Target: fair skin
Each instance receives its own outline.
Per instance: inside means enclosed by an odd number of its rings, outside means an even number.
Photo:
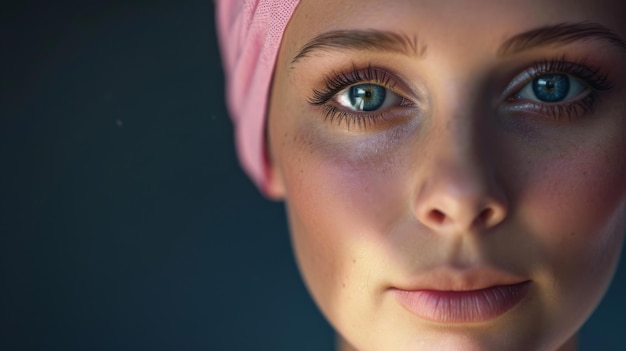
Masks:
[[[616,1],[426,0],[360,1],[302,0],[287,27],[277,61],[270,103],[268,129],[270,162],[268,196],[285,200],[296,258],[306,284],[318,306],[339,334],[338,350],[576,350],[575,335],[601,299],[610,282],[620,254],[626,222],[626,75],[626,49],[618,38],[626,38],[626,6]],[[504,296],[496,302],[471,298],[457,308],[413,306],[398,296],[418,296],[420,291],[434,291],[435,296],[470,296],[483,288]],[[589,35],[589,27],[565,26],[576,38],[537,42],[519,40],[503,48],[508,39],[535,29],[585,22],[613,34]],[[350,95],[359,84],[367,105],[359,107]],[[349,44],[339,39],[347,30],[356,40]],[[540,84],[557,84],[562,90],[552,90]],[[389,43],[389,37],[400,38],[402,45]]]

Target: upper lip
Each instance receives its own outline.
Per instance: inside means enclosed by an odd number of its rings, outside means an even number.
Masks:
[[[448,267],[438,268],[404,281],[400,284],[394,285],[394,289],[409,291],[421,291],[425,290],[442,291],[468,291],[479,290],[497,286],[514,285],[528,281],[529,280],[517,274],[508,271],[486,266],[461,269]]]

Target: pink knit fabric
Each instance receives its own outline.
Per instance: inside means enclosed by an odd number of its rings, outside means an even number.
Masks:
[[[269,92],[275,64],[282,37],[288,22],[300,0],[215,0],[217,29],[225,72],[227,105],[235,128],[235,136],[238,154],[242,166],[263,193],[267,188],[268,165],[265,138],[265,123],[268,104]]]

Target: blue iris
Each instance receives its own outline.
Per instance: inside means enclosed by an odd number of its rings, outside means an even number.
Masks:
[[[380,108],[384,103],[386,95],[386,89],[381,86],[373,84],[361,84],[349,88],[349,99],[353,108],[358,111],[374,111]]]
[[[568,96],[570,89],[570,82],[568,76],[563,74],[551,74],[541,76],[533,80],[532,85],[533,92],[538,99],[544,102],[556,102],[561,101]]]

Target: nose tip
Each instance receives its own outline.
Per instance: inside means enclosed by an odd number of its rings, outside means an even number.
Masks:
[[[476,111],[462,107],[473,106],[471,101],[465,105],[461,103],[451,105],[449,111],[445,108],[433,115],[428,137],[422,139],[421,147],[416,153],[415,171],[411,190],[414,214],[421,223],[434,231],[448,231],[463,232],[488,230],[500,224],[507,217],[509,188],[505,170],[508,160],[503,159],[499,146],[500,139],[493,134],[494,130],[482,117],[481,107],[476,105]]]
[[[474,163],[465,165],[461,169],[456,165],[434,167],[429,175],[428,179],[424,179],[418,192],[415,213],[418,220],[424,225],[435,231],[447,229],[454,229],[458,231],[485,230],[495,227],[507,217],[508,206],[504,192],[500,186],[485,168]]]

